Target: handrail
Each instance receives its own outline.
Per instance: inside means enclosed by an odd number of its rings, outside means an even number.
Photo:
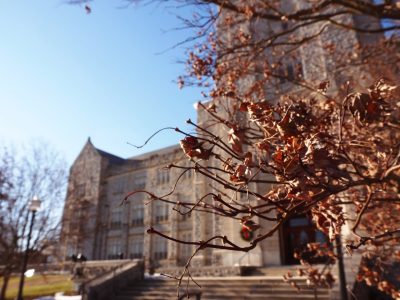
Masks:
[[[130,282],[135,280],[139,280],[143,279],[144,273],[144,267],[143,260],[136,259],[132,261],[119,266],[102,274],[101,275],[86,281],[82,283],[83,299],[86,300],[103,300],[110,299],[115,291],[120,287]]]
[[[88,286],[94,286],[102,283],[110,278],[110,274],[113,277],[120,274],[125,271],[137,265],[142,261],[139,260],[134,260],[128,263],[119,265],[112,269],[100,275],[89,280],[84,282],[85,287]]]

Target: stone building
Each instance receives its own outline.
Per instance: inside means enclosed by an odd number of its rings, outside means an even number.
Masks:
[[[169,193],[177,179],[183,173],[178,169],[165,169],[168,164],[188,166],[189,162],[178,145],[126,159],[121,158],[96,148],[89,138],[71,168],[64,212],[61,244],[64,258],[68,258],[77,253],[82,253],[89,259],[98,260],[128,258],[143,258],[156,267],[171,267],[183,265],[194,251],[193,247],[175,243],[154,235],[147,234],[146,229],[153,227],[166,235],[183,240],[203,240],[225,229],[232,240],[241,243],[239,223],[224,223],[218,216],[196,212],[183,215],[174,210],[174,206],[158,201],[153,201],[146,193],[137,193],[124,202],[124,198],[128,193],[136,190],[149,191],[158,196]],[[281,265],[279,236],[274,236],[265,243],[261,243],[251,254],[235,253],[209,249],[198,254],[194,261],[198,265],[222,265],[231,266],[237,263],[259,265]],[[175,202],[180,201],[195,202],[199,195],[205,195],[209,189],[209,181],[189,171],[182,175],[171,199]]]
[[[139,258],[144,257],[162,265],[181,264],[191,255],[191,247],[180,247],[173,243],[169,243],[164,239],[144,233],[148,227],[153,227],[168,235],[182,239],[191,240],[194,219],[189,215],[181,215],[174,211],[172,206],[159,201],[153,201],[144,193],[138,193],[130,197],[127,201],[123,201],[125,195],[134,190],[146,190],[158,195],[166,194],[170,191],[171,187],[181,173],[175,169],[170,172],[165,166],[172,163],[184,166],[188,163],[178,145],[130,158],[124,159],[95,148],[89,138],[71,168],[67,194],[63,217],[62,239],[63,257],[69,257],[73,254],[82,253],[89,259],[104,260],[102,259]],[[194,182],[194,177],[191,172],[186,172],[180,179],[181,185],[174,194],[175,200],[183,199],[191,201],[194,196],[192,189]]]

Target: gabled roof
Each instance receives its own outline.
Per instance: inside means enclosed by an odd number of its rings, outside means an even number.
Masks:
[[[90,137],[89,137],[86,143],[81,152],[82,154],[83,149],[88,148],[92,149],[93,150],[98,153],[101,157],[106,159],[112,164],[118,164],[137,162],[145,160],[151,158],[155,156],[161,156],[167,154],[172,153],[177,150],[180,149],[180,145],[178,144],[159,149],[145,153],[125,159],[100,149],[96,148],[91,141]]]
[[[121,163],[125,162],[125,159],[122,158],[107,152],[99,149],[97,148],[95,148],[99,154],[103,157],[107,159],[112,163]]]
[[[99,154],[101,157],[106,159],[113,163],[119,164],[125,162],[126,160],[122,158],[107,152],[102,150],[95,147],[91,141],[90,137],[89,136],[81,152],[88,148],[91,149]],[[78,156],[79,157],[81,154],[78,155]]]

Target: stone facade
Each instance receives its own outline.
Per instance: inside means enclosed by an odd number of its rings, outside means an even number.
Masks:
[[[100,260],[130,258],[145,258],[146,266],[150,266],[167,268],[184,265],[193,252],[193,247],[175,243],[154,235],[147,234],[146,230],[152,227],[171,237],[183,240],[204,240],[222,231],[240,244],[240,224],[222,220],[218,216],[196,212],[186,215],[179,214],[172,205],[152,199],[145,193],[137,193],[124,202],[124,196],[135,190],[148,191],[158,196],[168,194],[182,171],[178,169],[164,169],[169,164],[188,166],[189,162],[178,145],[169,147],[142,155],[126,159],[121,158],[98,149],[88,140],[71,168],[66,202],[64,209],[61,244],[62,255],[67,259],[73,254],[82,253],[90,260]],[[218,265],[230,266],[239,265],[279,265],[279,237],[273,237],[250,254],[226,252],[208,249],[200,252],[193,261],[196,266]],[[180,179],[175,191],[170,198],[173,202],[182,201],[193,202],[209,191],[209,182],[192,172],[186,172]],[[271,257],[271,253],[278,254]]]
[[[168,193],[181,172],[175,169],[170,171],[163,168],[170,163],[184,166],[188,163],[178,145],[170,147],[133,158],[123,159],[95,148],[89,139],[71,167],[66,201],[63,216],[62,239],[62,250],[65,258],[77,253],[82,253],[89,259],[101,259],[136,258],[146,257],[148,263],[159,265],[182,264],[187,256],[191,254],[191,250],[173,243],[169,243],[165,240],[145,233],[147,228],[153,227],[168,235],[177,238],[192,239],[193,217],[181,215],[174,211],[172,206],[159,201],[153,201],[144,193],[137,193],[124,202],[124,197],[130,192],[137,190],[146,190],[160,196]],[[173,200],[180,200],[191,201],[194,194],[192,190],[194,183],[194,176],[188,171],[180,180],[181,184],[173,196]]]

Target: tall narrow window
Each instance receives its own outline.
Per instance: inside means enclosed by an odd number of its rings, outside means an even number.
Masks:
[[[168,219],[169,213],[169,209],[168,204],[159,201],[156,203],[155,210],[155,219],[156,223],[158,223],[169,220]]]
[[[112,211],[111,216],[110,225],[111,229],[117,229],[121,228],[122,224],[122,210],[119,208]]]
[[[302,66],[300,62],[288,62],[279,67],[277,71],[278,79],[280,83],[283,83],[290,82],[302,77]]]
[[[125,177],[121,177],[113,180],[112,185],[112,189],[114,194],[120,194],[124,192],[126,188],[127,178]]]
[[[156,237],[155,240],[153,256],[155,260],[159,260],[166,259],[168,255],[168,241],[165,239],[161,237]]]
[[[159,170],[157,174],[157,184],[164,184],[169,183],[170,178],[169,171],[170,170],[161,169],[163,170]]]
[[[147,178],[146,176],[146,172],[142,172],[135,174],[133,177],[133,188],[136,189],[144,189],[146,186],[146,182]]]
[[[141,239],[137,238],[134,238],[131,243],[131,250],[130,257],[131,259],[136,258],[142,258],[143,256],[143,242],[144,244],[142,237]]]
[[[132,226],[143,226],[144,222],[144,207],[142,203],[135,203],[132,207],[132,223],[131,221]]]
[[[179,254],[179,263],[181,264],[185,264],[192,254],[193,249],[192,245],[183,244],[179,244],[180,253]],[[192,241],[192,235],[190,232],[182,235],[182,239],[185,241]]]
[[[194,170],[190,169],[187,169],[189,170],[186,170],[184,177],[184,179],[191,179],[192,175],[192,171]],[[190,166],[191,168],[191,162],[189,161],[187,161],[185,165],[185,166],[189,168]]]
[[[123,255],[122,250],[121,241],[117,239],[111,239],[113,240],[109,240],[108,247],[108,256],[107,254],[108,259],[117,259],[121,257]]]

